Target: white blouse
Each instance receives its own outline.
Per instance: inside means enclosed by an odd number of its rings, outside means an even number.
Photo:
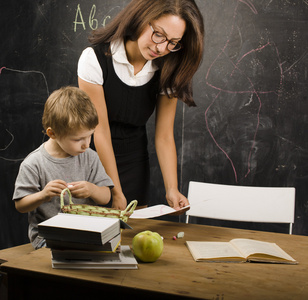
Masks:
[[[125,48],[123,40],[115,42],[111,42],[111,48],[113,65],[116,73],[119,78],[126,84],[130,86],[139,86],[143,85],[149,81],[153,77],[155,72],[159,68],[151,60],[146,62],[146,63],[140,72],[134,75],[134,68],[129,62],[127,58]],[[102,85],[104,81],[103,76],[103,72],[97,58],[95,53],[92,47],[87,47],[82,53],[79,59],[78,64],[77,73],[80,78],[85,81],[90,83]]]

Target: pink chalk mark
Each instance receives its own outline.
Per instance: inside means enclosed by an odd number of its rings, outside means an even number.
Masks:
[[[251,171],[251,162],[252,152],[256,142],[256,138],[258,131],[260,123],[260,113],[262,106],[262,102],[259,94],[271,93],[280,94],[275,91],[257,91],[254,87],[254,85],[250,78],[239,68],[241,61],[246,58],[250,55],[256,52],[260,52],[272,44],[269,42],[255,49],[253,49],[244,54],[236,63],[236,64],[230,60],[234,67],[232,71],[229,75],[231,78],[236,70],[240,72],[247,80],[250,84],[252,90],[233,91],[225,89],[227,82],[224,87],[217,87],[208,82],[208,78],[211,70],[220,56],[225,53],[225,50],[230,42],[230,38],[228,38],[223,48],[214,60],[210,66],[207,72],[206,77],[206,84],[210,87],[217,90],[218,92],[208,107],[205,112],[205,120],[207,129],[211,137],[218,148],[222,151],[229,161],[234,173],[235,181],[238,182],[238,178],[236,169],[232,160],[229,156],[227,152],[220,146],[210,129],[207,115],[212,106],[216,101],[222,92],[227,93],[243,94],[245,93],[254,94],[258,100],[259,104],[257,115],[257,123],[254,134],[253,138],[253,142],[249,152],[247,164],[247,172],[244,177],[247,177]],[[238,6],[239,2],[246,4],[250,8],[254,14],[258,13],[250,0],[245,1],[239,0],[234,10],[233,19],[233,24],[232,24],[229,36],[232,36],[234,29],[235,20],[237,13]],[[276,46],[274,44],[278,59],[278,63],[280,71],[280,89],[281,89],[283,78],[283,73],[279,56],[279,52]]]

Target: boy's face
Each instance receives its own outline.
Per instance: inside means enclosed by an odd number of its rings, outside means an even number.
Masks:
[[[91,130],[87,129],[82,129],[74,132],[70,134],[65,136],[66,137],[57,138],[57,142],[63,152],[70,156],[76,156],[86,151],[90,144],[92,135],[94,133],[94,129]]]

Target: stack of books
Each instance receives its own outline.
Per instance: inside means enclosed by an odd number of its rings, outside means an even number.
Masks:
[[[126,223],[121,220],[116,218],[99,217],[60,213],[59,214],[39,224],[38,227],[39,235],[45,239],[47,247],[51,249],[52,261],[52,267],[62,269],[138,269],[138,264],[129,246],[121,245],[121,229],[130,228]]]

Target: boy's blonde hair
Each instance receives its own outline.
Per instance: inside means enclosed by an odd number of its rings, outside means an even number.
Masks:
[[[50,127],[58,136],[63,137],[71,133],[76,130],[85,129],[94,129],[98,123],[98,116],[95,107],[86,93],[77,87],[63,87],[55,91],[50,95],[45,104],[42,120],[43,127],[45,131]]]

